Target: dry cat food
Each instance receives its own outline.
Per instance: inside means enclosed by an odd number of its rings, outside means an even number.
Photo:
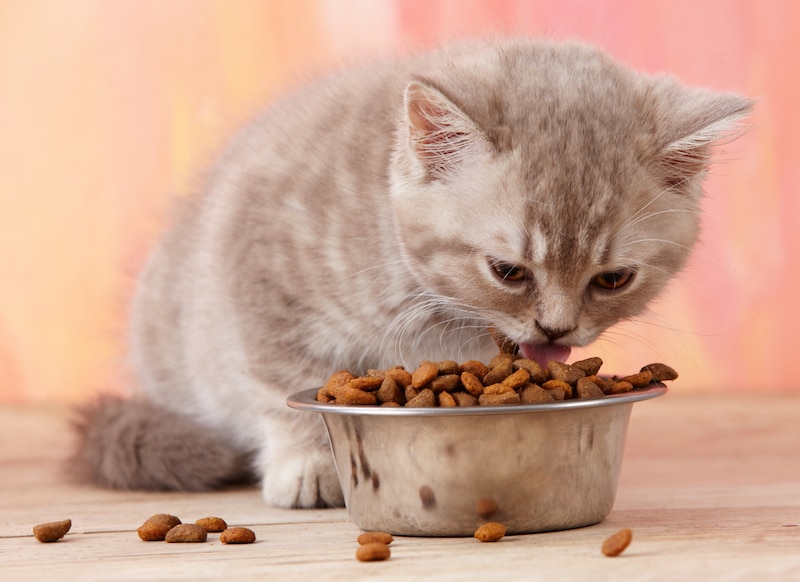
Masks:
[[[149,518],[137,529],[137,533],[140,539],[144,541],[164,541],[168,532],[174,527],[181,524],[181,520],[176,516],[168,514],[155,514]]]
[[[167,543],[201,543],[207,541],[207,531],[201,526],[194,524],[182,524],[177,525],[168,531],[164,539]]]
[[[614,557],[620,555],[629,545],[632,539],[632,530],[628,528],[622,528],[607,538],[602,545],[601,550],[603,554],[609,557]]]
[[[55,542],[64,537],[70,529],[72,524],[70,519],[65,520],[45,523],[34,526],[33,531],[34,537],[39,541],[44,543]]]
[[[376,541],[366,543],[359,546],[356,552],[356,559],[364,562],[388,560],[392,552],[386,543]]]
[[[247,544],[254,543],[256,539],[255,533],[251,529],[244,527],[232,527],[230,528],[226,528],[220,535],[219,541],[224,544]]]
[[[204,517],[206,518],[201,518],[195,521],[195,524],[204,528],[208,533],[217,533],[222,532],[228,528],[227,524],[224,519],[217,517]]]
[[[503,524],[496,522],[487,522],[478,527],[474,534],[474,538],[482,542],[494,542],[498,541],[506,535],[506,528]]]
[[[357,540],[360,545],[364,545],[370,543],[379,542],[388,545],[392,543],[394,539],[391,533],[379,531],[372,531],[370,532],[364,532],[358,536]]]
[[[666,364],[656,363],[645,366],[637,373],[622,377],[606,377],[597,375],[603,363],[599,357],[592,357],[569,364],[552,361],[544,368],[534,361],[509,352],[501,352],[487,364],[472,360],[461,363],[449,360],[436,362],[424,361],[411,373],[400,365],[384,370],[368,370],[364,376],[357,376],[345,370],[333,373],[316,395],[316,401],[344,405],[368,405],[418,407],[444,407],[543,403],[574,399],[593,399],[657,385],[678,378],[677,372]]]
[[[138,537],[144,541],[165,541],[171,543],[199,543],[207,541],[207,533],[220,533],[220,542],[224,544],[242,544],[253,543],[256,538],[255,533],[247,527],[229,527],[223,518],[211,516],[198,519],[194,524],[183,524],[178,517],[168,514],[156,514],[147,519],[137,530]]]

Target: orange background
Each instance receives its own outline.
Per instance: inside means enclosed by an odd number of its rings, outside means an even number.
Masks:
[[[551,0],[547,1],[411,0],[217,0],[0,0],[0,402],[78,400],[100,390],[120,390],[124,382],[124,329],[132,280],[163,224],[171,197],[191,191],[193,173],[212,155],[232,129],[283,88],[311,74],[359,58],[429,46],[452,38],[506,32],[589,39],[637,69],[672,72],[689,83],[741,92],[759,99],[752,131],[722,152],[725,163],[715,167],[707,184],[703,241],[690,268],[646,317],[615,330],[590,350],[606,358],[608,370],[630,371],[654,359],[671,363],[683,373],[675,390],[800,391],[793,368],[800,322],[796,287],[800,284],[800,146],[800,3],[789,0]]]

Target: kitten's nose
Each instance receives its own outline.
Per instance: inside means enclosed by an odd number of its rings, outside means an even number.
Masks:
[[[551,328],[543,326],[538,322],[536,324],[540,331],[547,337],[549,341],[553,342],[563,337],[575,329],[573,328],[560,329],[562,328]]]

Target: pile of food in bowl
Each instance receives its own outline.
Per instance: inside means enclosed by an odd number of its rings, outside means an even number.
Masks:
[[[487,364],[474,360],[458,363],[454,361],[423,361],[412,373],[400,365],[384,370],[368,370],[364,376],[357,376],[345,370],[335,372],[317,392],[316,401],[344,405],[377,405],[391,407],[447,407],[488,406],[512,404],[533,404],[575,399],[594,399],[654,386],[677,378],[677,372],[667,364],[656,363],[643,366],[639,372],[622,377],[616,376],[605,377],[598,374],[603,363],[599,357],[592,357],[569,364],[552,360],[544,367],[513,352],[501,352]]]
[[[360,377],[344,370],[333,373],[323,387],[305,390],[288,398],[292,408],[322,414],[349,516],[362,530],[414,536],[471,536],[488,520],[502,524],[509,534],[561,530],[602,522],[613,506],[632,404],[665,394],[664,382],[678,378],[675,370],[664,364],[647,364],[638,373],[622,376],[600,376],[602,361],[597,356],[568,364],[553,361],[544,366],[522,356],[507,342],[498,342],[500,353],[489,362],[423,361],[413,372],[397,366],[382,370],[370,370]]]

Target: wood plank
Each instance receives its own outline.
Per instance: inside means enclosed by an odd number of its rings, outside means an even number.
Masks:
[[[68,414],[61,408],[0,407],[0,426],[5,427],[0,447],[0,573],[8,580],[174,580],[221,577],[247,579],[326,580],[434,578],[438,580],[523,579],[661,580],[665,579],[706,580],[800,580],[800,396],[699,396],[671,394],[634,407],[616,503],[611,515],[601,524],[569,531],[507,537],[495,544],[482,544],[470,538],[398,538],[392,546],[392,558],[386,563],[363,564],[354,559],[358,529],[349,521],[345,510],[282,510],[266,506],[255,488],[202,494],[118,492],[68,484],[58,468],[69,451]],[[257,544],[236,547],[220,544],[215,533],[206,544],[170,544],[139,541],[134,530],[147,516],[159,512],[171,512],[188,521],[207,515],[221,515],[232,525],[250,526],[258,536]],[[70,517],[74,529],[60,543],[40,544],[30,535],[33,524]],[[605,537],[623,525],[634,529],[634,543],[620,558],[602,557],[599,547]]]

